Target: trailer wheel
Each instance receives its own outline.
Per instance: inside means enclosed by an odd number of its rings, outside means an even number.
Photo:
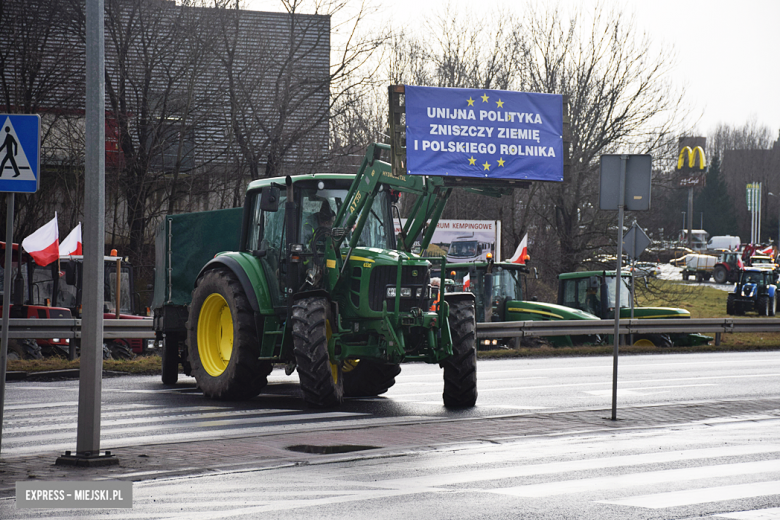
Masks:
[[[726,304],[727,310],[727,314],[730,315],[737,315],[736,308],[735,295],[730,293],[727,297],[727,306]]]
[[[332,363],[329,354],[328,344],[331,337],[331,306],[325,297],[313,297],[299,300],[293,306],[292,318],[294,351],[302,392],[307,405],[314,408],[326,408],[338,406],[343,400],[344,392],[344,383],[341,363]]]
[[[728,274],[724,266],[719,265],[714,268],[713,277],[716,283],[723,284],[727,283],[728,279]]]
[[[351,360],[344,363],[342,368],[344,395],[348,397],[361,397],[376,396],[384,393],[395,384],[395,377],[402,371],[399,364],[386,364],[368,360]]]
[[[689,278],[689,273],[685,271],[683,271],[681,275],[682,279],[682,280],[687,281]]]
[[[443,398],[445,407],[474,407],[477,397],[477,376],[476,329],[474,303],[470,301],[456,301],[451,304],[450,308],[449,321],[453,345],[453,355],[441,362],[444,372],[444,386]]]
[[[174,333],[166,333],[161,351],[162,377],[162,383],[165,385],[173,385],[177,383],[179,370],[179,335]]]
[[[258,360],[260,344],[251,307],[237,276],[229,270],[215,269],[206,272],[197,282],[193,294],[189,318],[187,322],[188,344],[188,355],[193,375],[204,395],[210,398],[226,400],[241,400],[255,397],[267,384],[267,377],[273,368],[271,363]]]

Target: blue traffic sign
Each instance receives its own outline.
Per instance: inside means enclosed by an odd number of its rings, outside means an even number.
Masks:
[[[40,152],[40,115],[0,114],[0,169],[0,192],[33,193],[38,190],[39,180]]]

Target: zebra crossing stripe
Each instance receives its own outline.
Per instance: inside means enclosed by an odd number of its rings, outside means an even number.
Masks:
[[[706,503],[752,498],[773,495],[780,495],[780,481],[772,481],[695,489],[637,496],[621,499],[605,501],[599,501],[599,503],[656,509],[676,507]],[[744,518],[759,518],[754,516]]]
[[[611,490],[668,483],[672,483],[713,478],[776,472],[780,472],[780,459],[751,462],[703,466],[699,467],[654,471],[575,480],[562,481],[505,488],[486,490],[493,493],[532,498],[606,490]],[[774,490],[780,494],[780,487]]]

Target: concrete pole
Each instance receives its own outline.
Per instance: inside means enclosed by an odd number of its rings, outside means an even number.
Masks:
[[[86,0],[86,135],[85,180],[84,256],[83,263],[84,275],[82,291],[83,297],[82,330],[77,443],[77,456],[82,457],[99,457],[100,439],[100,421],[102,388],[103,316],[104,298],[103,283],[104,279],[105,157],[104,32],[104,0]]]

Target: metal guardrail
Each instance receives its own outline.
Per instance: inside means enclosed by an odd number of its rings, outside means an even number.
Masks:
[[[9,320],[9,338],[27,339],[48,338],[64,338],[77,339],[81,338],[81,320],[72,318],[66,319],[36,319],[14,318]],[[103,337],[107,339],[131,338],[154,339],[153,319],[103,319]]]
[[[780,318],[709,318],[707,319],[622,319],[619,323],[619,334],[696,333],[735,333],[780,332]],[[560,321],[523,321],[477,324],[477,339],[492,339],[514,337],[614,334],[614,320],[562,320]]]

